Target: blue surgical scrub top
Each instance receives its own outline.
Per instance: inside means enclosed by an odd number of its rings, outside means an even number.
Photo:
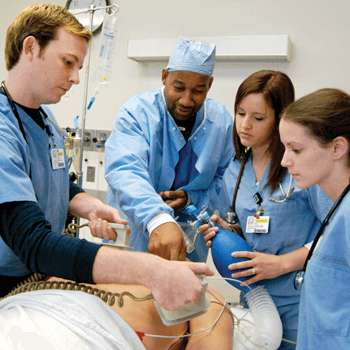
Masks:
[[[65,168],[52,170],[51,151],[54,147],[54,140],[22,109],[17,104],[17,109],[22,122],[25,134],[26,141],[19,128],[18,122],[6,97],[0,94],[0,169],[0,182],[1,186],[0,197],[0,203],[19,201],[30,201],[37,202],[44,213],[46,220],[51,223],[52,231],[58,234],[62,234],[68,211],[69,197],[68,165],[67,158]],[[28,269],[0,237],[0,274],[11,276],[21,276],[31,273]],[[55,129],[45,117],[44,124],[49,125],[57,143],[57,148],[65,150],[64,141],[60,132]],[[48,107],[43,106],[45,113],[54,121],[56,120]]]
[[[350,349],[350,333],[349,329],[350,323],[350,219],[349,215],[350,203],[350,195],[348,194],[335,212],[325,229],[322,238],[308,263],[302,287],[302,293],[300,307],[298,342],[297,349],[319,350],[340,349]]]
[[[224,106],[209,98],[206,99],[202,107],[197,113],[194,127],[187,143],[177,126],[174,120],[167,110],[163,94],[163,87],[153,91],[146,92],[132,98],[124,104],[118,113],[113,127],[113,131],[106,143],[106,177],[109,187],[107,193],[107,203],[120,211],[121,215],[129,221],[131,229],[131,236],[130,243],[134,251],[148,251],[149,235],[146,224],[157,214],[163,212],[169,213],[174,217],[179,216],[159,197],[158,192],[170,190],[176,178],[176,186],[174,190],[185,190],[189,195],[192,203],[198,208],[208,205],[212,194],[219,190],[224,171],[233,155],[233,143],[232,139],[233,125],[232,118]],[[206,261],[208,250],[202,234],[198,236],[194,251],[187,257],[194,261]]]
[[[238,192],[236,202],[236,210],[245,238],[253,249],[266,254],[283,255],[302,247],[313,240],[322,222],[332,205],[331,199],[317,186],[311,189],[299,189],[293,179],[292,184],[295,188],[290,198],[282,203],[276,203],[269,200],[270,194],[270,189],[264,189],[267,181],[270,164],[266,170],[257,186],[251,155],[245,166]],[[278,309],[284,329],[297,329],[300,292],[294,289],[294,279],[297,272],[292,272],[273,279],[269,279],[258,282],[266,287],[274,301]],[[224,175],[219,204],[220,217],[224,218],[227,212],[231,210],[234,191],[241,164],[236,158],[232,160]],[[256,212],[257,204],[253,197],[257,192],[260,194],[265,215],[270,217],[268,233],[246,233],[247,216],[253,216]],[[281,183],[284,193],[288,194],[290,176],[287,172]],[[279,200],[284,198],[279,187],[271,196]]]

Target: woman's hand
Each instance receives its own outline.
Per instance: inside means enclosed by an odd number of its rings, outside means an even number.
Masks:
[[[215,236],[219,229],[218,227],[212,227],[208,224],[206,224],[201,226],[197,229],[201,232],[203,232],[205,241],[207,242],[206,247],[210,248],[212,243],[211,241],[214,236],[215,238]],[[217,225],[226,230],[230,230],[230,228],[228,224],[218,216],[214,214],[210,219],[213,222]]]
[[[284,255],[279,256],[277,255],[262,253],[256,251],[252,252],[244,251],[238,251],[231,254],[236,258],[246,258],[250,260],[235,263],[229,265],[228,268],[233,271],[239,269],[246,269],[242,271],[232,273],[232,278],[245,277],[251,277],[243,282],[248,285],[255,282],[266,279],[272,279],[286,273],[284,269]]]

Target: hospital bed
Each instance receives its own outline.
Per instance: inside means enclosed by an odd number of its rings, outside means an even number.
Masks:
[[[35,349],[100,349],[108,350],[113,349],[145,349],[133,329],[116,312],[100,299],[87,292],[56,289],[47,289],[28,292],[13,296],[0,301],[0,343],[3,349],[16,349],[21,348],[26,349],[25,344],[41,344]],[[233,342],[233,350],[239,350],[254,349],[247,339],[254,333],[254,320],[249,310],[237,305],[232,305],[231,309],[235,317],[235,326]]]
[[[109,295],[106,299],[100,294],[101,299],[97,298],[88,290],[83,291],[67,290],[60,289],[52,289],[31,291],[13,296],[0,301],[0,344],[6,344],[5,349],[18,349],[18,344],[24,344],[28,342],[41,344],[43,349],[102,349],[106,350],[113,349],[145,349],[132,328],[124,321],[122,317],[100,299],[108,302]],[[250,310],[235,304],[230,307],[235,319],[235,325],[233,341],[233,350],[259,349],[273,350],[277,347],[257,347],[250,341],[256,331],[254,316]],[[73,289],[69,286],[63,288]],[[231,290],[235,289],[230,285]]]

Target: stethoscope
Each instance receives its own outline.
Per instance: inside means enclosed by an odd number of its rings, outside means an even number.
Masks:
[[[239,186],[241,181],[245,165],[249,157],[251,149],[248,149],[243,159],[237,180],[234,193],[231,211],[227,212],[225,219],[229,224],[237,224],[238,220],[237,215],[235,211],[235,204]],[[283,189],[281,183],[279,183],[279,187],[284,198],[280,200],[278,200],[270,196],[269,200],[278,203],[282,203],[291,197],[292,193],[294,192],[295,188],[292,184],[292,175],[290,175],[290,179],[287,193],[286,195]],[[258,193],[254,194],[254,198],[257,202],[259,206],[258,208],[263,214],[263,210],[260,206],[262,199]]]
[[[269,200],[273,202],[279,203],[283,203],[285,201],[290,198],[296,187],[292,186],[292,175],[290,175],[290,179],[289,184],[287,195],[285,194],[283,189],[281,183],[279,183],[279,187],[281,191],[282,195],[284,198],[280,200],[278,200],[270,196]]]
[[[324,230],[326,226],[330,220],[335,211],[338,207],[350,189],[350,184],[349,184],[342,193],[333,206],[324,220],[313,242],[308,254],[302,270],[298,271],[295,277],[294,284],[295,289],[298,290],[301,285],[303,284],[305,274],[308,262],[310,259]]]
[[[2,81],[1,84],[2,89],[8,100],[10,104],[12,110],[17,120],[21,131],[25,140],[27,140],[26,139],[22,123],[19,114],[15,105],[8,90],[7,89],[4,81]],[[70,139],[71,135],[67,132],[61,128],[50,118],[47,115],[41,107],[39,109],[40,111],[58,131],[62,134],[64,138],[66,138]]]
[[[13,112],[18,122],[19,126],[20,129],[25,140],[27,141],[25,135],[25,134],[21,120],[16,107],[5,85],[5,82],[3,81],[2,80],[1,85],[2,89],[7,98],[9,102]]]

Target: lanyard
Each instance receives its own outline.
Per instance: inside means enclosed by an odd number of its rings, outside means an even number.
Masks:
[[[322,224],[316,236],[310,249],[305,262],[302,270],[301,270],[297,273],[294,281],[294,285],[295,289],[298,289],[303,282],[304,277],[306,270],[308,262],[311,258],[311,257],[322,234],[326,226],[329,222],[331,218],[335,211],[341,203],[344,198],[349,191],[350,189],[350,184],[349,184],[342,193],[333,206],[327,215]]]

